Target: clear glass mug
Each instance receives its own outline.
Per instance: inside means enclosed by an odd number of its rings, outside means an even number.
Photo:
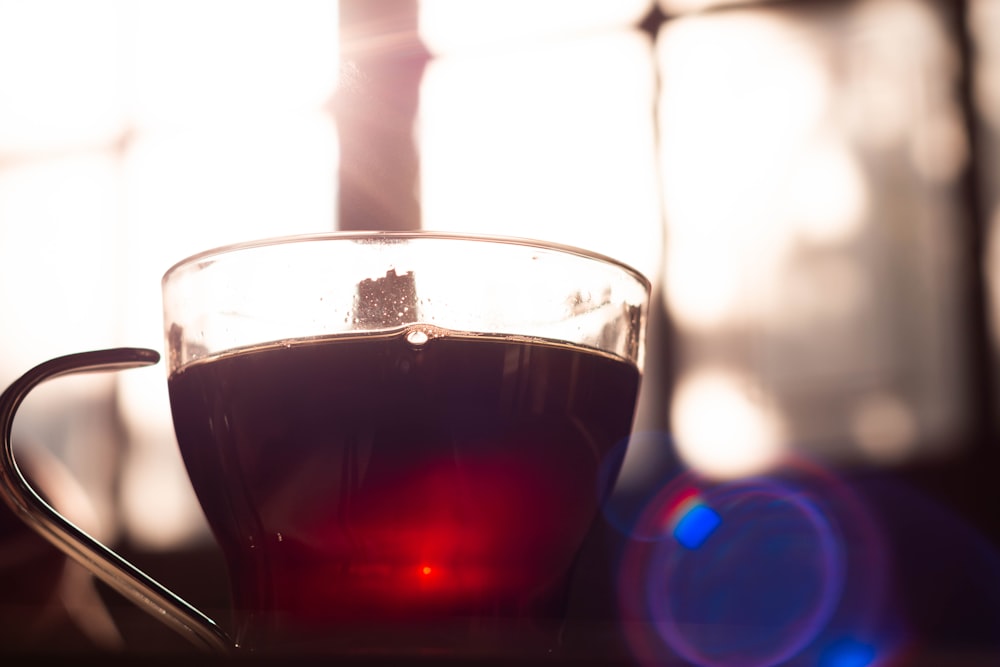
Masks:
[[[15,412],[26,394],[40,382],[59,375],[150,365],[160,358],[153,350],[126,347],[56,358],[29,371],[0,397],[3,449],[0,492],[26,523],[105,581],[195,642],[216,650],[370,652],[553,651],[575,557],[622,463],[621,443],[631,429],[640,375],[649,282],[625,264],[582,250],[527,240],[432,233],[369,232],[286,237],[231,246],[192,256],[169,269],[163,279],[168,386],[176,436],[193,487],[228,566],[235,628],[229,633],[70,523],[42,500],[19,472],[9,439]]]

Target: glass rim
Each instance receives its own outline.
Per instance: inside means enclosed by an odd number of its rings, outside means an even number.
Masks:
[[[249,249],[313,241],[393,239],[402,241],[432,239],[489,243],[540,249],[576,256],[619,268],[639,282],[648,294],[652,288],[652,283],[644,274],[627,263],[604,254],[576,246],[524,237],[473,233],[423,230],[401,231],[372,230],[368,231],[338,231],[298,234],[267,237],[228,244],[204,250],[177,261],[162,275],[161,284],[165,285],[171,276],[185,267],[211,258]]]

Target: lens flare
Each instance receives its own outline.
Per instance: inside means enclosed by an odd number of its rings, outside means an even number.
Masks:
[[[625,638],[640,664],[658,664],[674,658],[703,667],[768,667],[792,660],[829,667],[865,667],[884,653],[883,642],[840,641],[844,636],[882,636],[887,618],[884,589],[888,563],[880,534],[865,508],[844,483],[810,462],[795,461],[765,477],[719,481],[684,472],[652,492],[625,534],[630,538],[619,563],[618,590]]]
[[[721,525],[721,518],[717,512],[703,504],[698,503],[694,505],[682,515],[673,531],[673,535],[681,545],[690,550],[694,550],[700,548],[716,530]]]
[[[867,667],[872,664],[876,656],[875,647],[868,643],[851,638],[847,638],[836,642],[827,649],[821,656],[820,667]]]

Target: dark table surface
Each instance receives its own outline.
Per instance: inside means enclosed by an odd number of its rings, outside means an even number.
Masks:
[[[812,473],[777,480],[804,500],[796,506],[828,527],[838,551],[835,594],[821,621],[794,637],[790,630],[800,619],[770,614],[767,603],[759,606],[761,616],[733,617],[743,595],[751,606],[762,600],[793,607],[799,563],[791,561],[776,568],[769,554],[787,543],[773,540],[754,550],[744,540],[772,504],[752,505],[774,487],[729,487],[705,491],[702,499],[723,517],[716,542],[708,541],[700,552],[680,550],[675,544],[626,538],[611,518],[601,522],[582,558],[562,646],[550,653],[518,655],[514,646],[503,655],[390,654],[386,655],[247,654],[224,658],[199,653],[161,624],[100,584],[96,584],[96,606],[82,615],[93,620],[105,612],[122,639],[116,648],[85,627],[60,597],[58,585],[74,567],[50,547],[19,527],[12,516],[0,516],[0,664],[170,664],[204,665],[237,663],[258,664],[503,664],[712,665],[716,667],[769,664],[862,667],[888,665],[1000,665],[1000,488],[990,470],[954,473],[931,466],[902,473],[864,470]],[[151,553],[120,544],[127,558],[227,627],[225,570],[214,545],[208,543],[182,551]],[[658,585],[657,575],[670,582],[663,594],[668,603],[697,610],[693,620],[664,619],[648,604],[630,605],[637,597],[626,589],[645,590]],[[795,649],[774,663],[760,647],[770,641]],[[796,538],[793,518],[772,515],[773,523],[791,526],[781,539]],[[690,651],[691,642],[700,643],[701,653]]]

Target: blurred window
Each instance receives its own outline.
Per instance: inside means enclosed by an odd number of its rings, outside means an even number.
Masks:
[[[337,176],[337,142],[328,102],[334,91],[338,74],[337,1],[305,0],[289,4],[263,0],[161,1],[0,0],[0,268],[0,306],[7,315],[0,337],[0,382],[5,385],[31,366],[55,355],[125,344],[163,349],[159,277],[176,261],[202,249],[255,237],[331,230],[334,226]],[[132,540],[155,548],[206,534],[200,512],[187,484],[173,438],[162,366],[112,376],[55,382],[30,398],[18,420],[18,439],[52,446],[88,473],[89,487],[112,534],[122,518]],[[113,497],[111,475],[122,460],[121,498]],[[108,417],[95,428],[94,404]],[[128,448],[119,447],[120,420]]]
[[[630,262],[657,284],[639,429],[670,429],[685,462],[723,476],[758,470],[794,450],[842,462],[895,464],[963,455],[989,414],[992,358],[986,346],[987,321],[1000,321],[997,159],[1000,12],[990,0],[854,0],[840,3],[683,0],[521,0],[495,3],[452,0],[171,1],[0,0],[0,306],[7,315],[0,337],[0,384],[55,354],[123,344],[162,348],[159,277],[173,262],[195,251],[248,238],[335,229],[422,228],[527,236],[583,246]],[[206,535],[173,443],[162,367],[47,387],[30,401],[18,423],[22,439],[43,442],[83,471],[113,529],[122,518],[130,538],[153,548]],[[636,470],[657,454],[635,450],[627,462]],[[121,499],[111,495],[119,468]]]
[[[979,370],[970,311],[982,307],[969,292],[972,218],[963,191],[970,155],[961,95],[962,72],[954,4],[911,0],[868,0],[842,3],[766,3],[678,17],[658,33],[660,148],[665,216],[664,297],[679,334],[680,360],[674,418],[678,445],[689,461],[732,475],[770,464],[781,450],[804,450],[833,460],[896,463],[955,450],[975,416],[970,393]],[[727,411],[710,407],[715,394],[695,389],[705,374],[744,402],[754,417],[719,435]],[[661,1],[665,12],[718,3]]]

